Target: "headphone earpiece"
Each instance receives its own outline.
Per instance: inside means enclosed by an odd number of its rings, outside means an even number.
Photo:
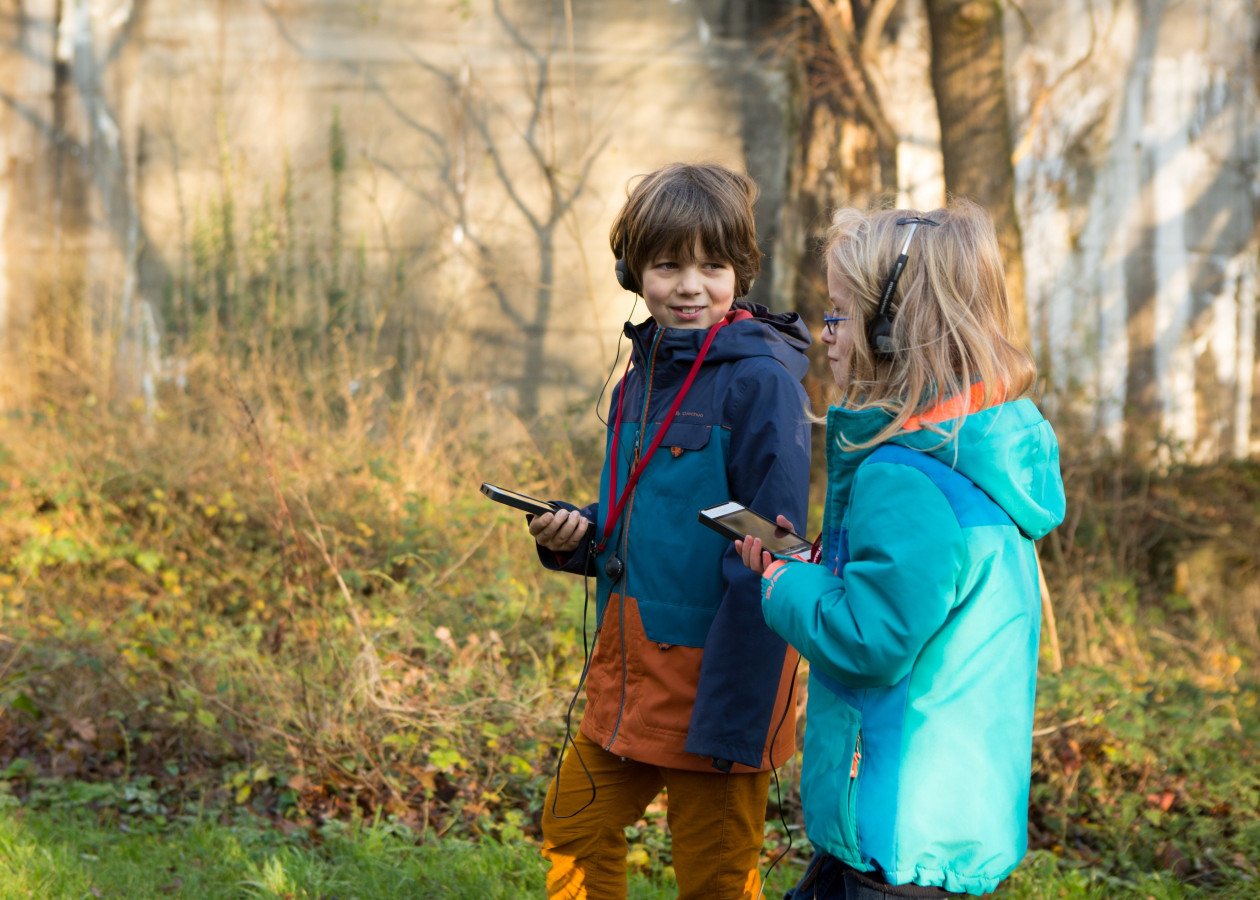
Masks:
[[[896,348],[892,335],[893,321],[887,314],[877,314],[870,322],[868,328],[868,338],[873,354],[878,358],[884,358],[892,356],[895,352]]]
[[[618,255],[615,265],[615,273],[618,283],[623,289],[637,294],[641,294],[641,289],[637,279],[622,255]]]

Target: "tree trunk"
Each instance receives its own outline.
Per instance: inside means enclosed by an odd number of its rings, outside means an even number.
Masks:
[[[1012,312],[1020,338],[1028,343],[1029,331],[1020,227],[1016,211],[1011,129],[1005,76],[1002,6],[998,0],[925,0],[931,37],[931,75],[940,123],[945,186],[949,195],[966,197],[984,206],[993,217],[1005,265]]]
[[[882,29],[887,15],[868,16],[870,3],[854,3],[849,0],[809,0],[813,14],[801,17],[794,71],[794,124],[788,145],[796,147],[790,166],[780,233],[776,286],[815,333],[829,304],[821,248],[833,210],[842,205],[863,207],[897,193],[896,135],[884,115],[882,102],[861,51],[868,28]],[[804,383],[815,412],[825,411],[833,384],[823,345],[816,343],[811,349],[811,370]],[[823,429],[815,429],[814,474],[824,471]]]
[[[829,304],[821,247],[834,209],[842,205],[867,205],[885,193],[880,177],[877,142],[871,130],[825,103],[816,103],[806,111],[797,142],[798,152],[789,186],[789,203],[785,205],[783,236],[796,252],[783,263],[792,265],[792,308],[799,312],[815,333]],[[806,387],[815,411],[825,410],[832,379],[821,343],[814,345]]]

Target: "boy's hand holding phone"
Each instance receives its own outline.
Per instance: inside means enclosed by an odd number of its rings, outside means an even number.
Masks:
[[[534,517],[529,523],[529,529],[539,545],[554,552],[567,553],[574,551],[579,547],[590,523],[576,511],[563,508]]]
[[[554,552],[565,553],[571,552],[577,548],[590,523],[576,511],[558,507],[553,503],[493,484],[483,482],[480,489],[483,494],[495,501],[524,512],[529,516],[529,529],[539,545]]]

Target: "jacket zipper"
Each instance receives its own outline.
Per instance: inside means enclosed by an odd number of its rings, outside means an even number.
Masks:
[[[624,586],[627,575],[623,574],[622,590],[618,592],[619,610],[619,634],[622,669],[621,692],[617,718],[605,749],[610,752],[618,734],[625,710],[628,682],[628,655],[625,631],[625,601]],[[656,354],[665,329],[659,329],[654,338],[649,355],[644,387],[644,396],[641,421],[628,471],[633,471],[641,453],[647,421]],[[620,548],[623,565],[628,569],[628,542],[629,524],[637,491],[637,485],[627,501],[621,528]]]
[[[862,747],[862,737],[860,729],[857,735],[849,776],[851,780],[858,778],[860,762],[862,755],[861,749]]]

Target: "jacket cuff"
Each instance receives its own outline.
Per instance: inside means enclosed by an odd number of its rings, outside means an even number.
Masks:
[[[762,599],[763,603],[770,601],[775,585],[790,563],[776,557],[764,570],[762,580]]]

